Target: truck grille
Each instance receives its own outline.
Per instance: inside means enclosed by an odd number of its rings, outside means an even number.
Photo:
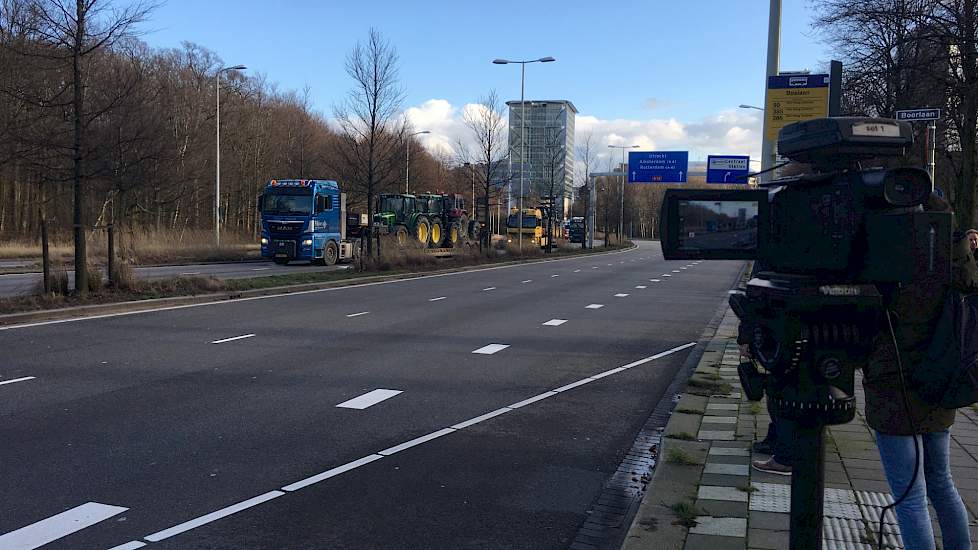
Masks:
[[[273,243],[272,253],[277,257],[287,257],[292,258],[296,256],[296,242],[289,240],[275,240]]]

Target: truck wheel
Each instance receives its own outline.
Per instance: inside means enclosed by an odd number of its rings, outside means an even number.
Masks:
[[[405,226],[399,225],[396,229],[394,233],[396,244],[401,248],[405,247],[408,241],[408,232]]]
[[[430,227],[430,223],[426,217],[419,217],[416,222],[415,235],[418,243],[423,247],[427,247],[430,241],[431,234]]]
[[[444,233],[442,223],[440,219],[434,218],[431,223],[431,232],[430,247],[437,248],[441,247],[444,237]]]
[[[325,249],[323,257],[323,263],[327,266],[331,266],[336,264],[338,259],[338,249],[337,244],[333,241],[329,241]]]
[[[459,223],[455,222],[456,223],[452,223],[448,231],[447,239],[449,247],[454,248],[457,246],[461,238],[462,231],[461,231]]]
[[[289,262],[289,260],[284,258],[274,258],[273,260],[275,264],[282,265],[287,265]]]

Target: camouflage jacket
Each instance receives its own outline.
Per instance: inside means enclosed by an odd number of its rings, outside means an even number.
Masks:
[[[908,388],[909,411],[903,400],[897,356],[885,318],[874,340],[873,351],[863,372],[867,424],[875,430],[889,435],[910,435],[944,430],[954,422],[955,411],[936,407],[926,403],[916,395],[912,387]],[[929,343],[944,305],[948,284],[920,283],[912,285],[904,285],[896,289],[890,308],[905,379],[910,369],[919,363]],[[966,293],[978,292],[978,267],[967,239],[961,238],[954,245],[952,256],[952,287]]]

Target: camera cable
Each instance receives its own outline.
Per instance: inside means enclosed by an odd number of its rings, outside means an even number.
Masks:
[[[914,445],[915,457],[913,473],[910,481],[900,497],[891,504],[883,508],[880,513],[878,533],[878,549],[883,550],[883,532],[884,518],[887,511],[904,501],[916,482],[920,466],[921,450],[918,444],[917,436],[918,428],[912,413],[900,352],[889,310],[886,310],[886,319],[896,355],[903,404],[913,432],[912,436]]]

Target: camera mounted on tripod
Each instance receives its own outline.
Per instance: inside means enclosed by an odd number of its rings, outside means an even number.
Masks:
[[[950,280],[951,213],[923,211],[934,189],[927,171],[909,166],[882,166],[904,157],[913,140],[909,124],[878,118],[822,118],[791,124],[781,130],[778,145],[780,154],[806,167],[799,174],[775,179],[750,190],[667,190],[663,202],[660,231],[665,259],[754,259],[755,272],[744,290],[731,293],[730,306],[741,321],[741,343],[749,343],[752,358],[768,372],[762,375],[751,362],[739,368],[746,395],[757,401],[765,391],[776,415],[815,425],[845,424],[854,417],[854,371],[865,362],[878,329],[887,289],[928,279]]]

